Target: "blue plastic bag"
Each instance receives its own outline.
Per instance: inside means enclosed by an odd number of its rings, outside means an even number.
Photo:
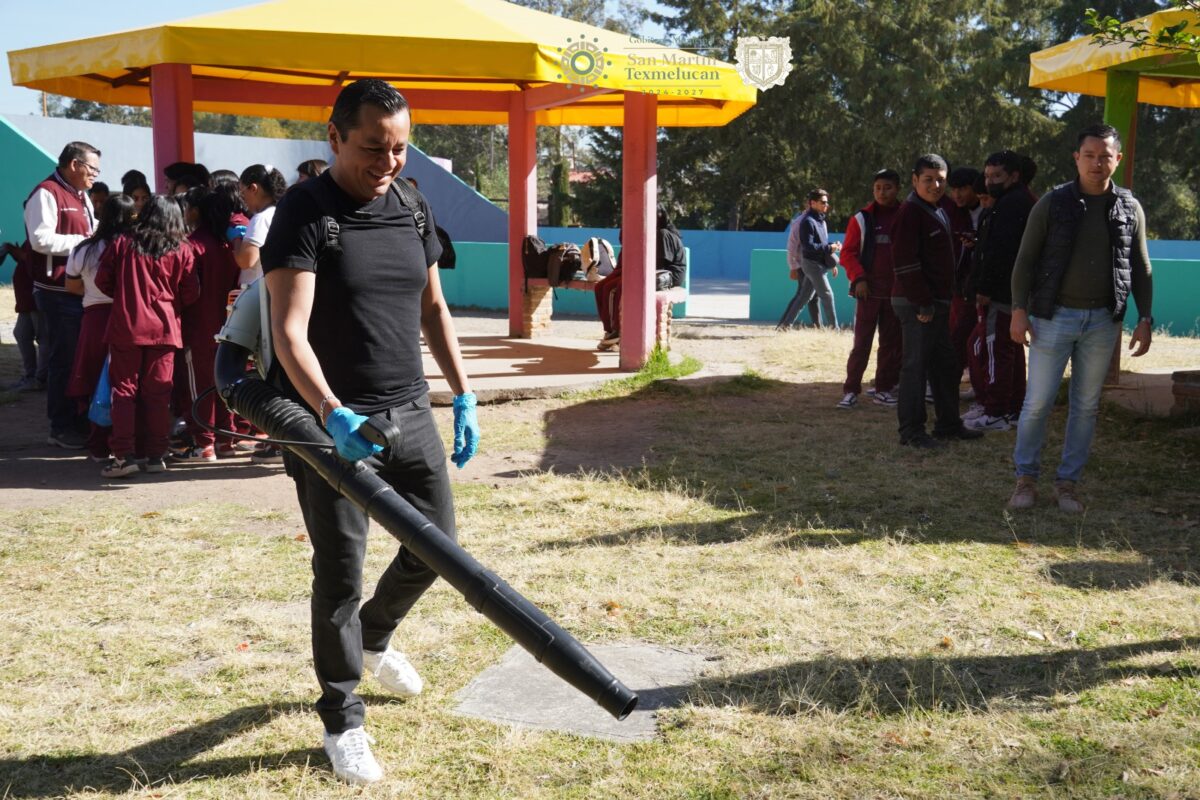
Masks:
[[[95,391],[88,409],[88,419],[99,427],[108,427],[112,426],[111,409],[112,404],[111,399],[112,393],[109,375],[109,358],[106,356]]]

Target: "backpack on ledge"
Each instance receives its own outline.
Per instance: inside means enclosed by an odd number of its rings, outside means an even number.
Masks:
[[[578,245],[564,242],[556,244],[549,249],[546,275],[549,286],[554,287],[561,286],[572,280],[580,280],[584,279],[582,272],[582,260],[581,251]]]

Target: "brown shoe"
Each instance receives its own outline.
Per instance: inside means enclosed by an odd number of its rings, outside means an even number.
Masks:
[[[1058,507],[1061,511],[1069,513],[1081,513],[1085,510],[1085,506],[1076,494],[1076,485],[1075,481],[1060,480],[1055,482],[1055,493]]]
[[[1016,486],[1007,504],[1007,508],[1011,510],[1023,510],[1033,508],[1037,500],[1036,479],[1030,476],[1019,476]]]

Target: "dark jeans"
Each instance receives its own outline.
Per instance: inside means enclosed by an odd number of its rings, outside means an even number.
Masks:
[[[79,431],[86,430],[85,421],[78,412],[75,400],[66,396],[66,391],[72,369],[82,321],[83,310],[81,297],[63,292],[57,292],[34,288],[34,297],[39,313],[45,317],[45,342],[48,350],[46,379],[47,387],[47,413],[52,434],[60,434],[70,430]]]
[[[948,305],[936,302],[934,316],[930,322],[922,323],[917,318],[917,308],[905,302],[901,303],[893,300],[893,307],[900,322],[902,333],[902,359],[897,410],[901,443],[926,432],[925,384],[928,379],[933,392],[936,421],[933,433],[953,433],[962,428],[962,422],[959,414],[958,391],[960,371],[950,338]]]
[[[362,650],[384,651],[396,627],[437,576],[403,546],[381,576],[372,597],[360,607],[368,524],[366,515],[296,457],[285,451],[286,472],[296,481],[297,494],[313,550],[312,566],[314,575],[311,604],[313,659],[322,694],[315,706],[328,732],[339,733],[363,724],[365,705],[355,691],[362,674]],[[402,431],[400,452],[385,452],[369,462],[396,491],[451,538],[455,538],[454,510],[444,448],[431,413],[428,395],[386,412]]]

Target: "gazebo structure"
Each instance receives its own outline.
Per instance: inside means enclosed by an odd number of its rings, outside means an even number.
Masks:
[[[1128,44],[1100,45],[1090,35],[1059,44],[1031,55],[1030,87],[1105,97],[1104,121],[1121,131],[1125,154],[1121,184],[1132,187],[1136,145],[1136,112],[1138,103],[1187,108],[1200,107],[1200,64],[1194,54],[1170,51],[1154,47],[1138,47]],[[1185,21],[1193,31],[1200,29],[1200,15],[1187,10],[1166,10],[1134,20],[1131,24],[1145,29],[1153,34]]]
[[[644,364],[654,344],[654,284],[657,126],[722,126],[754,105],[757,90],[744,82],[733,65],[497,0],[409,0],[385,5],[369,0],[346,0],[332,5],[314,0],[277,0],[147,28],[9,52],[13,84],[76,98],[114,104],[151,106],[155,167],[160,187],[167,163],[194,160],[192,113],[198,111],[325,121],[341,85],[363,77],[381,78],[396,86],[412,104],[414,124],[506,124],[509,129],[509,334],[521,336],[524,286],[519,247],[525,235],[536,233],[536,128],[540,125],[590,125],[623,127],[622,215],[624,280],[621,368],[633,371]]]

